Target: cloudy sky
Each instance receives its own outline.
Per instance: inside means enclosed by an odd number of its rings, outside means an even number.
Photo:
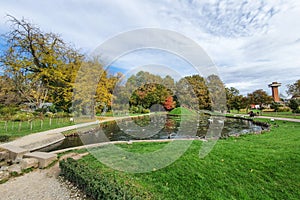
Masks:
[[[227,86],[233,86],[240,90],[243,95],[258,89],[263,89],[271,93],[267,85],[273,81],[282,82],[280,92],[285,95],[286,85],[294,82],[300,78],[300,4],[298,0],[279,0],[273,1],[251,0],[201,0],[197,1],[189,0],[88,0],[45,0],[41,1],[31,0],[10,0],[0,2],[0,33],[6,33],[9,29],[5,15],[9,14],[19,18],[23,17],[33,23],[39,25],[42,30],[55,32],[60,34],[64,40],[73,44],[83,52],[89,54],[105,41],[121,33],[141,28],[157,28],[175,31],[195,41],[206,53],[216,65],[220,77]],[[120,58],[113,64],[122,70],[131,66],[146,65],[154,59],[156,64],[167,65],[173,65],[178,71],[186,62],[171,55],[166,55],[161,51],[146,50],[131,53]],[[181,72],[189,74],[188,69]]]

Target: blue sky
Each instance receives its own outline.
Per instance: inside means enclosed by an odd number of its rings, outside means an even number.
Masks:
[[[9,30],[5,15],[9,14],[19,18],[23,17],[40,26],[42,30],[59,33],[65,41],[72,43],[86,53],[93,52],[95,48],[108,39],[120,33],[139,28],[162,28],[178,32],[190,38],[199,44],[216,65],[221,78],[226,85],[238,88],[243,95],[261,88],[271,93],[267,85],[273,81],[281,82],[283,86],[279,90],[285,95],[286,85],[294,82],[300,78],[300,61],[299,57],[300,47],[300,3],[296,0],[286,0],[268,1],[254,0],[250,1],[224,0],[187,1],[183,0],[97,0],[46,0],[42,1],[30,0],[11,0],[0,2],[0,32],[3,33]],[[114,66],[124,71],[138,65],[147,65],[154,59],[164,65],[170,65],[178,71],[189,65],[182,66],[186,63],[170,54],[165,54],[160,51],[133,52],[129,55],[122,57],[114,63]],[[189,70],[183,70],[181,75],[190,75]]]

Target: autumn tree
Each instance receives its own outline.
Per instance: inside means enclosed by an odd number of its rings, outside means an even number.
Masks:
[[[176,100],[175,102],[172,96],[168,96],[165,101],[164,104],[164,108],[168,111],[173,110],[171,109],[175,108],[176,104]]]
[[[22,99],[18,93],[15,89],[13,85],[13,80],[9,77],[6,75],[2,75],[4,76],[0,76],[0,104],[5,105],[3,106],[19,105],[22,101]]]
[[[253,91],[255,92],[250,93],[247,95],[249,100],[249,103],[254,104],[255,104],[259,105],[261,110],[263,109],[263,105],[272,103],[273,99],[272,97],[267,94],[264,90],[260,89],[258,90]]]
[[[110,75],[103,67],[103,66],[97,57],[82,61],[82,65],[78,71],[76,80],[74,86],[74,97],[73,108],[78,114],[89,115],[93,116],[97,113],[101,113],[105,111],[110,110],[113,99],[113,94],[115,86],[120,77],[119,73],[115,76]]]
[[[6,75],[12,79],[15,90],[28,102],[35,105],[38,109],[46,101],[54,103],[58,108],[67,111],[71,105],[72,95],[72,89],[76,74],[83,57],[78,51],[63,41],[59,35],[50,32],[50,33],[43,32],[38,26],[30,23],[24,19],[20,20],[12,16],[8,16],[11,27],[11,31],[1,36],[6,43],[5,45],[6,49],[0,54],[0,61]]]
[[[286,87],[288,87],[287,93],[293,96],[294,97],[299,97],[300,95],[300,79],[298,80],[293,84],[290,84]]]
[[[228,110],[235,109],[239,112],[239,110],[245,106],[246,107],[244,102],[245,100],[243,96],[239,94],[239,90],[233,87],[229,87],[231,88],[224,88],[226,89],[226,93],[227,105]]]
[[[213,74],[207,77],[207,85],[209,93],[209,96],[211,100],[211,104],[210,106],[213,111],[225,112],[227,110],[226,103],[226,92],[225,87],[219,76]]]
[[[211,108],[211,100],[209,94],[208,88],[205,82],[205,79],[202,77],[198,75],[191,75],[193,76],[188,76],[184,78],[190,86],[195,95],[195,97],[190,97],[193,98],[195,98],[196,96],[198,103],[198,109],[205,109],[210,110]],[[176,90],[184,90],[184,88],[179,88]],[[193,101],[195,100],[191,99],[191,101]],[[189,88],[188,90],[190,90]],[[188,96],[190,96],[189,94]]]

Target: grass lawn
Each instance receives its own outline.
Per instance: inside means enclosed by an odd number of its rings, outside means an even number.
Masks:
[[[191,110],[184,107],[178,107],[174,109],[169,112],[169,114],[174,115],[195,115],[196,113],[196,112]]]
[[[3,121],[0,121],[0,142],[5,142],[6,140],[10,140],[30,134],[48,130],[62,127],[67,126],[74,125],[75,123],[74,122],[70,122],[70,118],[52,118],[50,123],[50,118],[46,118],[42,121],[38,119],[32,121],[32,129],[30,122],[24,121],[26,122],[18,122],[8,121],[7,124]]]
[[[273,123],[270,132],[258,135],[247,135],[237,138],[232,138],[219,140],[211,152],[205,158],[201,159],[198,156],[202,141],[194,141],[186,153],[173,163],[165,168],[147,173],[135,174],[116,171],[103,165],[91,155],[86,156],[77,161],[97,171],[115,177],[120,181],[138,188],[143,191],[149,191],[151,199],[299,199],[300,195],[300,123],[277,121]],[[155,151],[164,147],[166,143],[134,143],[131,145],[118,145],[128,151],[143,153],[151,151]]]
[[[262,116],[276,117],[285,118],[289,118],[300,119],[300,114],[296,114],[291,112],[262,112]],[[242,112],[242,111],[239,112],[235,110],[231,110],[231,114],[247,114],[246,112]],[[259,112],[260,114],[260,110],[251,110],[255,113]],[[249,111],[250,113],[250,110]]]

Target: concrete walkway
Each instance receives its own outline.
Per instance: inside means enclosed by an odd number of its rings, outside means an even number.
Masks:
[[[261,116],[257,116],[254,118],[258,118],[271,119],[283,121],[298,122],[300,122],[300,119],[287,118],[275,117]]]

